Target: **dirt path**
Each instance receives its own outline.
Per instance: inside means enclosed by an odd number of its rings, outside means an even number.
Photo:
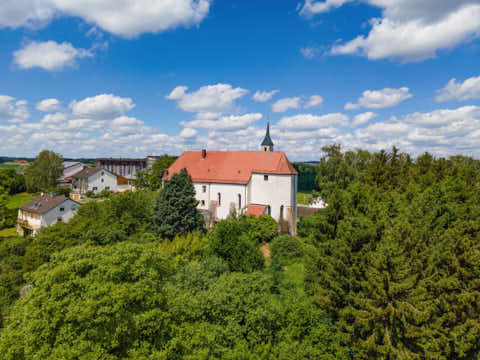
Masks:
[[[270,260],[270,256],[271,250],[270,252],[269,244],[266,243],[262,245],[260,249],[263,254],[264,257],[266,261],[268,261]]]

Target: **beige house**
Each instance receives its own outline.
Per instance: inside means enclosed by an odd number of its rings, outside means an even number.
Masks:
[[[17,233],[21,236],[36,236],[39,230],[43,227],[47,227],[59,222],[68,222],[74,217],[80,205],[80,204],[64,196],[56,196],[53,194],[42,194],[19,208],[17,223]]]

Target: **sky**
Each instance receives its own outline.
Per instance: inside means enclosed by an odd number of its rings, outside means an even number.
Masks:
[[[148,154],[180,154],[186,150],[258,150],[269,119],[275,150],[284,151],[291,161],[319,160],[324,145],[341,144],[344,149],[389,150],[394,146],[413,155],[429,152],[437,156],[466,155],[480,158],[480,0],[117,0],[1,0],[0,8],[0,156],[34,156],[44,149],[53,150],[69,158],[92,157],[144,157]]]

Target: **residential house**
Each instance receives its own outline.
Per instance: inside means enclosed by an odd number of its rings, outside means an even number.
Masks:
[[[87,167],[72,176],[72,190],[71,197],[76,200],[80,199],[89,191],[97,194],[104,190],[116,193],[118,190],[118,184],[117,175],[105,169],[99,168]]]
[[[77,211],[80,204],[64,196],[57,196],[54,194],[42,194],[19,208],[17,223],[17,233],[22,236],[36,236],[39,230],[43,227],[47,227],[59,222],[67,222],[73,218]]]
[[[274,146],[269,133],[269,124],[267,130],[265,138],[261,144],[260,151],[237,152],[225,151],[188,151],[183,153],[168,170],[163,178],[168,179],[185,168],[192,178],[199,203],[198,207],[202,210],[208,223],[212,224],[216,221],[227,218],[232,211],[248,215],[257,215],[266,214],[270,215],[292,234],[296,234],[298,174],[283,151],[273,152]]]
[[[80,162],[64,162],[63,165],[63,172],[62,176],[58,179],[58,185],[61,187],[70,188],[71,190],[72,186],[72,176],[77,173],[84,169],[84,168],[88,166]]]

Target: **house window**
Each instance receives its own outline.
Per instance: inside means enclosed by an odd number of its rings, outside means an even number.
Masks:
[[[104,181],[103,177],[101,180],[102,184]]]
[[[71,209],[72,211],[76,211],[76,206],[74,205],[72,205]]]
[[[103,175],[105,174],[103,170],[101,173],[101,176],[105,176]]]
[[[242,205],[241,194],[238,194],[238,207],[240,210]]]
[[[201,206],[205,206],[205,200],[201,200]]]
[[[202,192],[205,193],[206,193],[206,189],[207,189],[206,185],[203,185],[202,188]]]
[[[218,193],[218,206],[221,206],[221,195],[222,194]]]
[[[264,175],[264,181],[268,181],[269,177],[268,175]]]
[[[271,208],[269,204],[267,207],[267,214],[270,215],[271,215]]]
[[[93,191],[97,191],[98,188],[97,187],[93,187],[92,191],[93,189]]]
[[[58,217],[57,220],[57,222],[62,222],[62,217]]]
[[[66,211],[65,210],[65,208],[64,207],[60,207],[59,211],[62,212]]]
[[[104,188],[106,189],[104,190],[110,190],[110,187],[108,186]]]

